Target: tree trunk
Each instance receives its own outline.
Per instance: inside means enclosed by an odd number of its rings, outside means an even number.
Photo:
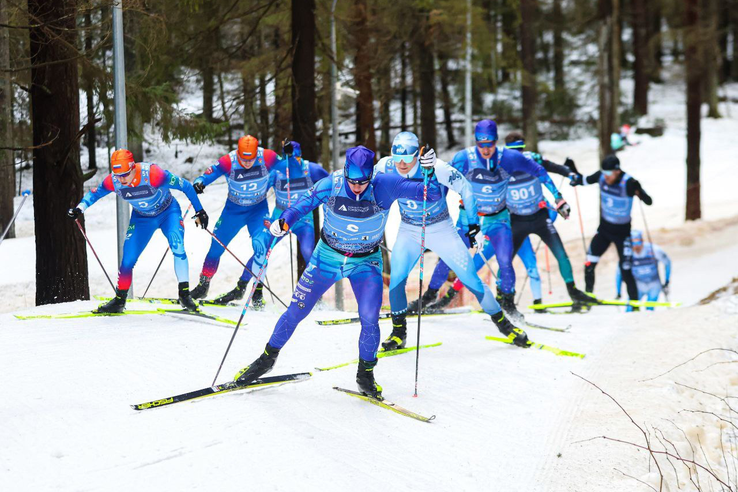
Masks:
[[[600,160],[612,152],[610,138],[615,128],[613,114],[616,110],[616,104],[614,97],[612,70],[613,65],[619,65],[619,57],[614,57],[613,48],[613,32],[615,23],[613,17],[613,6],[611,0],[599,0],[599,9],[600,24],[598,36],[599,53],[598,66],[599,108],[598,133],[600,145]]]
[[[87,259],[85,241],[74,222],[66,216],[66,211],[77,204],[83,196],[82,171],[80,167],[78,133],[80,126],[79,109],[78,70],[75,50],[69,47],[76,46],[76,0],[28,0],[28,13],[34,27],[30,27],[31,83],[30,97],[32,109],[34,169],[33,173],[36,250],[36,305],[57,303],[89,298]]]
[[[700,20],[700,31],[703,35],[704,49],[701,51],[704,62],[704,74],[703,81],[704,99],[708,106],[708,117],[713,118],[721,118],[718,106],[718,88],[721,69],[717,34],[718,24],[718,17],[717,0],[702,0],[701,10],[704,14]]]
[[[90,68],[86,67],[83,71],[85,87],[88,125],[87,129],[86,140],[88,151],[88,169],[92,170],[97,168],[96,153],[96,129],[95,118],[94,95],[94,80]],[[85,11],[84,20],[85,33],[84,38],[85,51],[90,53],[92,49],[92,30],[91,9],[89,8]]]
[[[537,89],[535,59],[535,24],[536,0],[520,0],[521,23],[520,24],[521,58],[523,66],[522,75],[522,98],[523,130],[526,141],[526,148],[533,151],[537,151],[537,113],[536,109]]]
[[[647,66],[649,78],[651,82],[657,83],[661,82],[661,75],[663,51],[663,42],[661,34],[662,14],[662,9],[661,0],[645,0],[647,24],[647,36],[648,58]]]
[[[407,95],[408,91],[407,82],[407,52],[406,43],[403,42],[402,46],[401,57],[400,91],[401,101],[401,131],[407,131]]]
[[[442,98],[444,118],[445,128],[447,139],[447,148],[457,147],[458,143],[455,138],[453,130],[453,121],[452,123],[453,111],[451,97],[449,88],[450,84],[450,75],[448,65],[448,55],[445,53],[439,50],[438,56],[439,58],[439,68],[441,84]]]
[[[646,26],[646,0],[631,0],[632,12],[633,39],[634,63],[634,109],[637,115],[646,115],[648,112],[648,95],[649,85],[648,52]]]
[[[275,63],[274,92],[275,100],[274,111],[272,147],[276,152],[281,153],[281,141],[288,137],[291,130],[290,118],[291,110],[291,103],[288,92],[290,89],[288,82],[289,78],[289,74],[284,73],[280,66]],[[284,46],[279,28],[277,26],[274,30],[273,44],[275,52],[279,55],[275,58],[275,62],[280,61],[276,58],[281,58],[283,51],[286,47]]]
[[[129,80],[135,80],[141,77],[138,60],[136,53],[137,51],[136,40],[139,34],[140,26],[140,13],[136,11],[129,11],[124,16],[124,53],[126,76]],[[132,153],[137,162],[145,160],[143,145],[144,121],[140,113],[133,103],[129,100],[126,108],[127,116],[128,144],[128,148]]]
[[[0,150],[0,231],[4,230],[14,215],[15,174],[14,158],[12,150]],[[0,76],[0,147],[14,147],[12,135],[13,122],[12,117],[12,86],[7,72]],[[9,33],[10,29],[0,27],[0,70],[8,70],[10,66]],[[8,17],[9,7],[6,0],[0,0],[0,24],[8,24]],[[7,233],[6,238],[15,238],[14,224]]]
[[[317,118],[316,107],[315,66],[315,0],[292,0],[292,47],[293,51],[292,66],[292,122],[294,139],[301,144],[303,158],[313,161],[317,161],[318,155],[316,141],[316,122]]]
[[[611,46],[612,51],[611,66],[611,75],[612,105],[612,131],[618,131],[620,124],[620,115],[619,111],[620,93],[621,56],[622,48],[621,23],[621,15],[622,7],[621,0],[610,0],[612,7],[613,28]]]
[[[355,83],[358,91],[357,104],[357,144],[361,144],[372,150],[376,150],[376,138],[374,130],[374,123],[372,81],[371,52],[369,41],[368,13],[367,0],[354,0],[355,58]]]
[[[517,59],[518,31],[519,18],[517,9],[519,0],[501,0],[502,48],[502,63],[501,82],[506,82],[510,80],[512,72],[518,67]]]
[[[554,90],[558,93],[562,93],[565,91],[564,70],[564,42],[562,32],[564,28],[564,18],[561,4],[562,0],[553,0],[552,14],[553,32],[553,53],[554,75]]]
[[[428,12],[422,10],[418,13],[419,19],[419,27],[414,37],[418,67],[420,94],[420,140],[434,148],[436,147],[436,130],[435,105],[434,50],[433,41],[428,34]]]
[[[391,152],[391,145],[390,134],[391,120],[390,107],[392,100],[393,93],[392,88],[392,64],[393,58],[390,56],[386,56],[386,63],[383,63],[377,75],[379,79],[378,84],[380,90],[379,101],[380,127],[380,140],[378,148],[378,153],[383,156],[388,156]]]
[[[259,107],[260,133],[258,138],[263,148],[269,148],[270,127],[269,116],[269,110],[267,100],[267,88],[266,73],[263,70],[259,75]],[[260,28],[259,37],[259,46],[260,50],[264,46],[263,35],[263,30]]]
[[[702,79],[702,59],[699,48],[700,43],[699,24],[699,0],[685,0],[685,53],[687,92],[687,176],[686,209],[685,220],[696,220],[701,218],[700,183],[700,169],[701,111]]]
[[[735,0],[731,0],[730,19],[732,34],[732,52],[731,75],[731,81],[738,81],[738,2]]]
[[[731,61],[728,55],[728,35],[730,28],[730,24],[731,6],[732,0],[718,0],[718,40],[721,70],[720,71],[719,84],[723,84],[729,79],[731,71]]]

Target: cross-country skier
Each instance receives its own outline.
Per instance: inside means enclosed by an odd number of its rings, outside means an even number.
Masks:
[[[456,231],[445,200],[437,201],[423,210],[423,202],[414,198],[398,200],[402,220],[391,258],[390,299],[393,324],[393,332],[383,344],[384,350],[393,350],[404,347],[407,334],[407,298],[405,290],[409,274],[421,255],[421,236],[425,233],[425,247],[434,252],[453,269],[460,281],[469,288],[476,297],[485,312],[490,315],[500,331],[511,339],[516,345],[527,346],[528,340],[525,332],[513,326],[505,316],[491,291],[477,275],[473,260],[465,244]],[[444,197],[451,188],[463,198],[466,208],[462,213],[469,224],[468,240],[474,243],[476,234],[480,230],[476,210],[476,201],[470,184],[459,171],[437,158],[434,149],[427,149],[422,156],[417,136],[410,132],[401,132],[395,138],[392,145],[392,155],[381,159],[375,168],[376,172],[400,176],[408,181],[422,183],[425,175],[430,172],[429,181],[440,186]],[[421,229],[425,211],[425,230]]]
[[[378,318],[382,300],[382,257],[379,249],[391,204],[400,197],[423,201],[423,183],[403,179],[398,176],[382,173],[373,176],[374,152],[362,146],[348,149],[344,168],[321,180],[271,224],[270,231],[275,237],[281,237],[303,217],[322,204],[324,208],[324,218],[321,237],[308,265],[296,286],[290,306],[277,323],[270,340],[261,356],[238,373],[235,379],[246,385],[271,370],[281,349],[289,339],[298,325],[310,312],[320,297],[338,280],[348,277],[357,300],[361,325],[359,340],[359,360],[357,383],[361,393],[380,399],[382,389],[375,381],[373,370],[377,362],[377,352],[380,341]],[[430,183],[427,190],[428,202],[434,203],[441,199],[441,193],[436,184]]]
[[[463,174],[471,184],[476,201],[478,214],[482,217],[481,224],[481,231],[488,240],[474,258],[476,270],[480,270],[494,249],[499,266],[499,290],[501,307],[513,318],[522,319],[522,315],[516,310],[514,302],[515,274],[512,266],[513,244],[509,213],[506,206],[506,199],[509,181],[512,174],[517,171],[523,171],[541,181],[555,198],[556,210],[564,217],[568,216],[570,209],[544,168],[519,152],[497,148],[498,133],[496,123],[491,120],[482,120],[476,125],[475,132],[476,145],[456,153],[451,165]],[[470,228],[466,214],[461,213],[456,227],[465,232]]]
[[[264,224],[269,218],[267,192],[274,179],[273,167],[277,161],[277,156],[274,151],[260,147],[257,139],[249,134],[239,139],[237,149],[223,156],[202,175],[195,179],[193,186],[198,193],[202,193],[206,187],[222,176],[226,179],[228,187],[227,201],[212,233],[227,246],[241,229],[246,225],[252,240],[253,255],[249,259],[235,289],[220,297],[215,302],[224,304],[233,300],[242,298],[246,285],[251,277],[249,270],[259,269],[264,259],[270,236]],[[216,272],[224,249],[219,242],[213,238],[202,268],[199,283],[192,291],[192,298],[206,298],[212,278]],[[253,302],[258,309],[263,302],[261,284],[255,293]]]
[[[633,249],[632,271],[638,290],[638,299],[647,298],[647,301],[657,301],[662,290],[668,294],[671,271],[671,260],[659,246],[648,242],[644,242],[642,231],[634,230],[631,233],[631,241]],[[617,299],[621,296],[622,275],[619,267],[616,274]],[[658,266],[659,262],[663,264],[665,269],[665,280],[662,286]],[[628,306],[626,311],[632,311],[634,307]],[[648,307],[647,310],[653,310],[653,307]]]
[[[208,217],[201,204],[193,187],[189,182],[154,164],[144,162],[135,163],[132,153],[125,149],[117,149],[111,156],[112,174],[106,177],[100,186],[91,189],[76,207],[68,211],[69,217],[76,219],[88,208],[101,198],[113,192],[131,204],[133,208],[127,233],[123,248],[123,256],[120,267],[116,295],[113,299],[98,308],[98,312],[107,313],[118,313],[124,311],[128,291],[132,282],[132,271],[140,255],[156,230],[160,229],[167,239],[174,258],[175,273],[179,282],[179,303],[189,311],[196,311],[197,307],[189,293],[189,281],[188,262],[184,246],[184,226],[180,206],[171,194],[170,189],[176,189],[184,192],[196,211],[195,220],[204,230],[208,226]]]
[[[598,183],[600,187],[600,225],[589,246],[585,268],[585,288],[588,293],[593,293],[595,281],[595,269],[602,255],[613,242],[618,250],[620,267],[630,300],[634,301],[638,299],[638,290],[632,270],[632,247],[630,239],[631,227],[631,212],[634,196],[638,196],[647,205],[652,205],[652,199],[645,191],[637,180],[620,169],[620,160],[612,153],[603,159],[600,170],[585,178],[577,172],[571,179],[571,186]]]

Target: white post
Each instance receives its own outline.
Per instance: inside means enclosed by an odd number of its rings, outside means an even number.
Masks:
[[[467,12],[466,35],[466,55],[465,94],[465,146],[469,148],[472,144],[472,104],[471,100],[472,82],[471,74],[472,66],[472,39],[471,35],[472,25],[472,0],[467,0]]]
[[[331,12],[331,51],[332,55],[331,72],[331,129],[332,169],[339,170],[339,145],[338,122],[337,97],[337,67],[336,63],[337,53],[336,38],[335,15],[335,11],[337,0],[333,0]],[[344,293],[342,279],[335,283],[335,300],[336,310],[344,310]]]
[[[114,1],[113,6],[113,21],[112,25],[113,37],[114,98],[115,148],[119,149],[128,147],[127,134],[126,100],[125,85],[124,44],[123,37],[122,0]],[[118,258],[120,265],[123,257],[123,247],[129,222],[129,206],[122,198],[117,197],[116,202]],[[132,297],[134,289],[130,288],[128,296]]]

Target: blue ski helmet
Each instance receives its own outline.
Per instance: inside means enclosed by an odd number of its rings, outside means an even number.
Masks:
[[[344,170],[344,175],[346,179],[362,182],[370,180],[373,174],[375,153],[362,145],[347,149]]]
[[[413,156],[417,154],[419,149],[419,142],[418,138],[413,132],[404,131],[397,134],[393,141],[391,151],[392,155],[403,156]]]
[[[491,120],[486,119],[481,121],[476,125],[475,130],[475,138],[477,142],[482,141],[498,141],[498,135],[497,126],[495,122]]]
[[[643,234],[642,231],[638,230],[632,230],[631,233],[631,241],[634,246],[639,246],[644,244]]]
[[[298,142],[294,141],[291,141],[293,147],[293,151],[292,156],[295,157],[300,157],[302,156],[301,151],[301,146]]]

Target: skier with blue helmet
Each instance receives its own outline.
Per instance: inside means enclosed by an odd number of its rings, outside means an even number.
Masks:
[[[642,232],[634,229],[631,233],[632,253],[632,273],[635,279],[638,290],[638,301],[644,298],[648,301],[657,301],[662,290],[668,294],[671,272],[671,260],[661,247],[650,242],[645,242]],[[620,298],[623,279],[621,269],[617,268],[616,281],[617,297]],[[658,266],[659,262],[664,265],[665,280],[662,285]],[[633,306],[628,306],[626,311],[634,311]],[[647,310],[653,310],[653,307],[648,307]]]

